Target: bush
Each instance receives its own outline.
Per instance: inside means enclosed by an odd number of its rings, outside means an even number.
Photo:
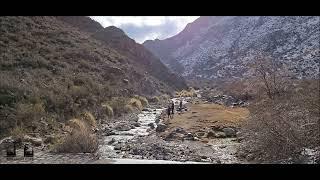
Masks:
[[[17,112],[16,117],[17,125],[19,126],[23,126],[28,127],[32,125],[33,125],[34,122],[38,122],[42,116],[44,116],[45,111],[44,108],[43,104],[39,103],[33,104],[25,104],[19,103],[17,106]]]
[[[69,126],[73,129],[79,129],[77,130],[85,129],[86,127],[86,125],[82,120],[74,118],[74,119],[69,120],[67,123],[68,127]]]
[[[113,109],[112,108],[109,104],[105,103],[103,103],[102,106],[103,107],[105,108],[105,111],[108,117],[113,117],[114,115]]]
[[[89,112],[87,111],[83,113],[82,118],[89,126],[94,128],[98,125],[97,124],[95,117]]]
[[[19,126],[17,126],[11,130],[10,134],[13,138],[17,140],[18,139],[22,139],[25,134],[25,130],[21,127]]]
[[[126,104],[127,106],[127,100],[128,102],[127,98],[121,97],[114,97],[111,99],[112,100],[108,102],[112,108],[115,116],[119,116],[124,113],[125,113],[124,107],[125,107]]]
[[[135,95],[137,96],[134,96],[134,98],[138,99],[141,103],[143,107],[149,106],[147,105],[149,104],[147,99],[145,97],[139,96]]]
[[[160,98],[156,96],[151,97],[149,100],[151,103],[159,103],[160,102]]]
[[[67,136],[61,144],[58,144],[57,148],[57,152],[62,153],[92,153],[96,151],[98,147],[98,141],[97,137],[93,134],[91,132],[89,128],[83,124],[85,126],[78,126],[81,128],[77,128],[73,129],[71,134]]]
[[[133,106],[128,104],[124,106],[124,112],[126,113],[130,113],[134,112],[134,108],[132,107]]]
[[[244,126],[244,131],[247,132],[247,138],[246,149],[251,149],[255,157],[259,157],[262,161],[271,162],[276,162],[281,160],[285,160],[291,158],[298,163],[301,152],[304,148],[309,148],[311,149],[319,146],[320,138],[319,106],[318,102],[319,96],[319,82],[315,81],[307,82],[304,80],[301,82],[290,82],[291,86],[286,88],[287,92],[282,92],[281,96],[272,96],[272,99],[266,95],[256,99],[249,105],[250,114],[250,118],[246,126]]]
[[[143,108],[142,104],[140,100],[135,98],[131,98],[128,103],[130,105],[136,108],[141,111]]]

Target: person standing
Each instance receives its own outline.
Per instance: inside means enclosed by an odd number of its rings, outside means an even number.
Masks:
[[[182,110],[182,99],[180,99],[180,101],[179,108],[181,112]]]
[[[174,102],[172,100],[171,105],[171,113],[173,119],[174,111]]]
[[[167,110],[168,120],[170,117],[171,109],[170,104],[167,108]]]

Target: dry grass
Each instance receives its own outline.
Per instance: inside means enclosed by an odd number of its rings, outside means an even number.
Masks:
[[[103,102],[102,107],[105,108],[105,111],[108,117],[113,117],[114,115],[113,109],[112,108],[109,104],[105,103],[104,104]]]
[[[86,126],[85,121],[84,123],[81,119],[77,119],[76,118],[69,120],[67,123],[67,125],[71,127],[73,129],[77,129],[79,130],[86,129]]]
[[[146,98],[141,96],[136,95],[133,97],[139,100],[140,100],[141,103],[143,107],[149,106],[148,105],[149,103],[147,99]]]
[[[226,107],[221,105],[213,104],[205,104],[199,103],[201,104],[193,104],[188,107],[188,111],[181,114],[182,115],[175,114],[174,117],[170,122],[170,127],[181,127],[188,131],[196,131],[205,127],[209,127],[213,125],[229,126],[238,127],[248,119],[249,113],[248,109],[244,108],[234,108]]]
[[[61,143],[56,145],[56,148],[57,152],[64,153],[91,153],[96,151],[98,147],[98,140],[95,134],[93,134],[88,124],[78,119],[73,119],[68,121],[69,126],[73,127],[71,133],[64,138]]]
[[[160,102],[160,98],[158,96],[154,96],[150,98],[149,101],[151,103],[159,103]]]
[[[82,114],[82,119],[91,127],[95,128],[97,125],[96,118],[89,112],[87,111]]]
[[[188,89],[190,90],[183,90],[175,93],[175,97],[195,97],[196,95],[195,90],[192,88]]]
[[[140,111],[143,109],[143,106],[140,100],[135,98],[131,98],[128,102],[128,105],[130,105],[136,108]]]
[[[131,105],[128,104],[124,106],[124,112],[126,113],[130,113],[134,112],[134,107]]]

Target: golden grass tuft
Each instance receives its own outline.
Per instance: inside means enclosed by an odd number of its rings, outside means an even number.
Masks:
[[[158,96],[154,96],[152,97],[148,100],[152,103],[159,103],[160,102],[160,98]]]
[[[103,107],[105,108],[106,113],[108,117],[113,117],[114,115],[113,109],[109,104],[105,103],[103,103],[102,106]]]
[[[144,107],[148,106],[149,102],[148,101],[145,97],[136,95],[133,97],[139,100],[140,100],[141,103],[143,107]]]
[[[124,106],[124,112],[126,113],[130,113],[134,111],[134,109],[132,105],[130,105],[128,104]]]
[[[136,108],[141,111],[143,108],[142,104],[140,100],[135,98],[131,98],[128,103],[130,105]]]
[[[85,122],[82,121],[82,120],[74,118],[74,119],[69,120],[67,123],[67,125],[71,127],[73,129],[79,130],[83,130],[87,128]]]
[[[93,115],[93,114],[87,111],[85,111],[82,116],[82,118],[90,127],[94,127],[94,129],[97,125],[96,119]]]

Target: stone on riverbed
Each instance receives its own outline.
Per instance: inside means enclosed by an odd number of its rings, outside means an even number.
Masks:
[[[236,135],[236,131],[232,128],[224,128],[221,130],[225,133],[226,137],[235,137]]]
[[[115,126],[115,128],[116,130],[121,131],[127,131],[131,129],[133,129],[133,128],[130,124],[122,123]]]
[[[167,125],[161,123],[157,125],[156,132],[164,132],[167,127]]]
[[[151,129],[154,129],[155,127],[153,123],[149,123],[148,126],[150,126]]]

